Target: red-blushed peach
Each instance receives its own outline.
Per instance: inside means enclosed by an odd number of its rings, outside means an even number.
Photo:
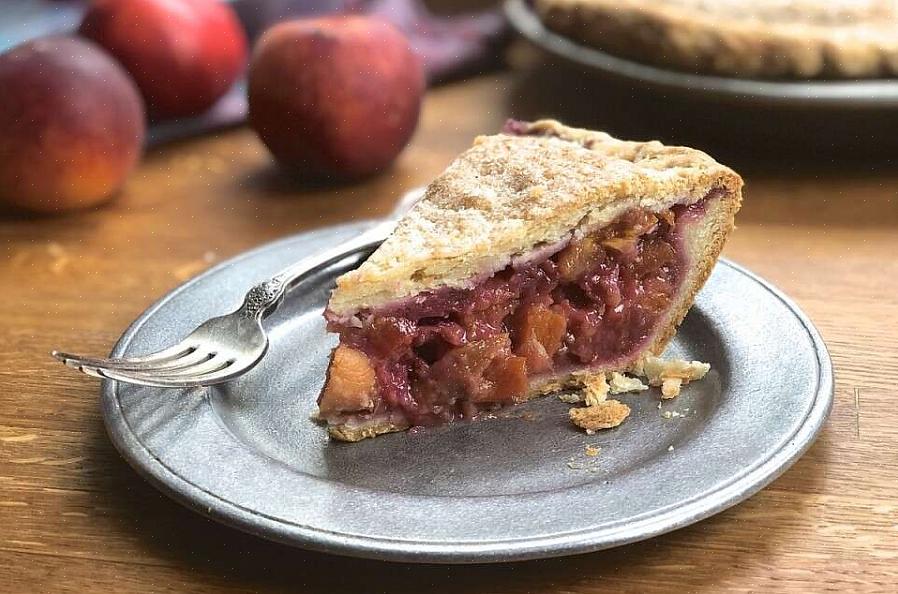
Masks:
[[[206,110],[227,91],[245,68],[248,53],[246,36],[232,8],[219,0],[97,0],[91,4],[80,27],[80,33],[103,46],[118,59],[133,76],[147,103],[151,116],[159,119],[195,115]]]
[[[145,131],[145,114],[142,100],[134,83],[121,66],[101,48],[89,41],[68,37],[50,37],[24,43],[0,56],[0,201],[22,209],[41,212],[58,212],[96,205],[108,199],[122,184],[140,157]]]
[[[422,61],[411,49],[406,38],[393,26],[378,19],[356,16],[334,16],[285,22],[268,30],[258,42],[250,63],[248,88],[250,123],[279,163],[305,177],[318,179],[353,178],[370,175],[387,167],[407,144],[417,124],[425,83]]]

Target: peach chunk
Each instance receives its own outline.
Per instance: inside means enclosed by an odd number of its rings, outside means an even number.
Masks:
[[[329,369],[325,387],[319,402],[319,410],[322,415],[327,415],[335,413],[371,410],[374,406],[373,397],[375,393],[376,383],[375,372],[367,356],[360,351],[344,345],[340,345],[335,349]]]
[[[603,249],[595,237],[589,236],[573,242],[559,253],[557,257],[557,264],[561,280],[567,282],[573,282],[580,278],[584,273],[606,257]]]
[[[525,394],[528,386],[526,361],[523,357],[515,356],[495,359],[486,370],[484,376],[490,388],[484,400],[492,402],[506,402],[516,400]]]
[[[552,368],[552,358],[561,346],[567,325],[565,316],[542,305],[531,305],[525,309],[520,319],[518,330],[518,344],[517,353],[526,358],[529,373],[540,373]]]
[[[511,354],[508,334],[501,334],[453,349],[432,367],[433,376],[441,384],[441,389],[464,396],[473,402],[493,402],[512,401],[524,394],[527,386],[527,367],[524,359]]]

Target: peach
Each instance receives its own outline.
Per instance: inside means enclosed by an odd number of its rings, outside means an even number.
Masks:
[[[80,27],[80,33],[102,45],[122,63],[135,79],[154,118],[180,117],[198,114],[209,108],[228,90],[244,69],[247,58],[247,43],[246,36],[232,8],[219,0],[97,0],[91,5]]]
[[[119,64],[94,43],[70,37],[51,37],[24,43],[0,56],[0,201],[27,210],[42,212],[58,212],[96,205],[108,199],[122,184],[140,157],[145,130],[144,108],[136,86]]]
[[[339,345],[333,352],[325,386],[319,401],[319,410],[322,415],[351,411],[370,410],[374,405],[373,397],[376,390],[376,376],[375,371],[366,355],[360,351],[344,345]]]
[[[416,126],[425,85],[422,61],[411,49],[406,38],[391,25],[378,19],[359,16],[332,16],[286,22],[269,29],[258,42],[251,61],[248,80],[250,122],[262,140],[281,164],[309,178],[355,178],[370,175],[387,167],[407,144]]]

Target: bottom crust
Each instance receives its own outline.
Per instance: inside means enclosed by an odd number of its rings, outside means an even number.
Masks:
[[[398,425],[390,421],[376,420],[372,420],[361,424],[353,425],[346,423],[328,426],[328,432],[330,437],[340,441],[351,442],[356,442],[371,437],[375,437],[382,434],[404,431],[409,429],[410,425]]]

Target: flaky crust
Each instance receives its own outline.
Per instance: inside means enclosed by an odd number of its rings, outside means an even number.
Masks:
[[[892,0],[790,0],[718,0],[712,3],[705,0],[535,0],[535,8],[547,27],[569,37],[621,56],[689,71],[748,77],[775,78],[843,78],[892,76],[898,73],[898,9]]]
[[[427,189],[424,198],[402,219],[393,235],[358,268],[339,277],[328,307],[336,316],[349,316],[362,308],[373,308],[442,286],[458,287],[503,268],[515,257],[532,251],[534,247],[558,242],[574,228],[592,228],[606,224],[624,211],[638,206],[660,211],[676,203],[695,203],[717,187],[739,200],[743,180],[734,172],[696,149],[664,145],[659,142],[633,142],[617,140],[605,133],[567,127],[552,119],[527,124],[529,135],[498,135],[477,137],[473,147],[458,157]]]

